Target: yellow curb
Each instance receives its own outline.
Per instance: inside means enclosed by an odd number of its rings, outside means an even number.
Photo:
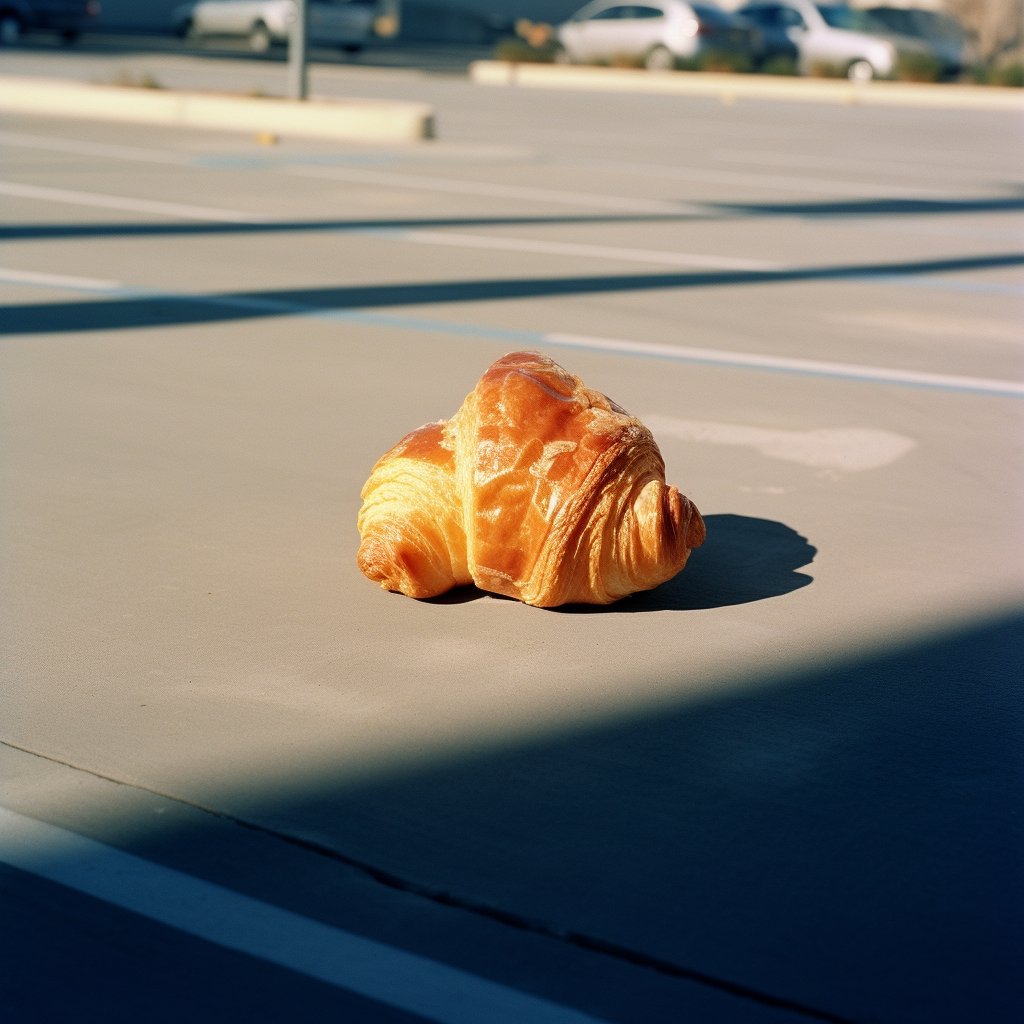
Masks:
[[[733,103],[738,99],[753,99],[959,109],[982,109],[1024,112],[1024,89],[982,86],[871,81],[866,83],[782,76],[670,71],[663,72],[563,65],[477,61],[470,64],[470,77],[475,83],[489,85],[619,92],[707,96],[719,98],[723,103]]]
[[[0,110],[17,113],[86,118],[257,133],[266,136],[303,136],[351,141],[406,142],[433,137],[433,108],[423,103],[381,100],[315,98],[305,102],[180,91],[91,84],[62,80],[0,75]]]

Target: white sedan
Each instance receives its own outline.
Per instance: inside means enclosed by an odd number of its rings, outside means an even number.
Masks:
[[[650,70],[666,70],[672,68],[675,57],[692,57],[698,52],[700,23],[692,7],[681,0],[660,0],[647,4],[623,5],[620,0],[594,0],[557,29],[557,37],[568,60],[579,63],[613,59],[621,55],[642,58]]]
[[[176,8],[172,17],[178,34],[194,37],[213,36],[231,36],[247,38],[251,49],[258,52],[266,51],[275,43],[286,43],[296,16],[295,4],[290,0],[201,0]],[[340,46],[349,51],[357,51],[371,34],[378,11],[377,0],[309,0],[307,11],[307,32],[310,43]]]

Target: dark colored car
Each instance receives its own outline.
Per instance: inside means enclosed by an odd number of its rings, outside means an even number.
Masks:
[[[737,14],[756,26],[760,32],[762,49],[760,56],[762,63],[774,58],[786,58],[796,64],[799,58],[798,48],[788,33],[798,21],[792,9],[780,4],[758,3],[740,9]]]
[[[100,14],[100,3],[95,0],[0,0],[0,45],[11,45],[16,43],[26,29],[44,29],[58,32],[65,41],[73,41]]]
[[[966,42],[964,31],[958,22],[951,16],[928,10],[899,8],[880,6],[862,12],[863,30],[893,39],[898,49],[928,53],[940,62],[944,76],[957,75],[964,67]]]
[[[699,24],[697,32],[700,53],[726,53],[749,57],[755,63],[762,59],[764,49],[762,35],[757,26],[746,18],[725,11],[716,5],[690,1],[690,5]]]

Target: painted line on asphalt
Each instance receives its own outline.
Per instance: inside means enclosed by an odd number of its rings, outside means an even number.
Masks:
[[[643,200],[618,196],[461,180],[424,175],[398,174],[390,172],[338,167],[307,167],[292,166],[281,168],[283,173],[299,176],[402,188],[487,197],[550,203],[565,206],[606,209],[645,214],[683,214],[705,216],[711,208],[705,204]]]
[[[140,212],[200,221],[259,224],[269,222],[265,217],[236,211],[166,202],[37,186],[8,181],[0,181],[0,194],[16,197],[68,204]]]
[[[656,165],[595,159],[591,160],[566,160],[555,161],[558,165],[608,173],[712,184],[728,185],[772,191],[791,191],[824,195],[839,195],[853,199],[860,197],[913,199],[937,201],[963,200],[963,195],[951,191],[854,181],[737,172],[718,169]]]
[[[0,268],[0,282],[45,287],[106,293],[120,291],[126,287],[123,283],[110,280],[63,275],[6,268]]]
[[[0,131],[0,144],[16,147],[59,151],[106,158],[160,163],[211,169],[242,169],[284,171],[309,167],[365,167],[369,165],[437,162],[435,154],[418,154],[419,159],[410,160],[407,155],[391,152],[288,154],[271,157],[243,154],[205,155]],[[952,193],[883,183],[731,172],[715,168],[687,167],[602,160],[572,160],[535,158],[516,162],[544,166],[576,167],[602,172],[765,189],[854,196],[858,195],[949,200]],[[473,186],[473,194],[500,195],[513,198],[538,198],[558,194],[560,202],[583,198],[589,206],[596,200],[636,204],[637,200],[580,193],[552,192],[548,190],[518,190],[511,194],[506,186],[493,186],[500,191],[480,193],[480,182],[453,182],[445,191],[465,191],[465,186]],[[673,212],[679,212],[680,204],[669,204]],[[708,211],[708,205],[698,204],[701,211]],[[424,187],[402,182],[404,187]],[[764,162],[778,162],[777,155]],[[451,180],[424,178],[430,182]],[[374,183],[386,184],[382,178]]]
[[[444,232],[374,228],[345,227],[334,229],[339,233],[417,243],[595,258],[656,264],[771,273],[790,269],[784,264],[726,256],[647,250]],[[275,220],[252,213],[28,185],[0,180],[0,194],[68,204],[146,212],[191,220],[248,224],[274,224]],[[914,275],[851,273],[850,278],[881,283],[984,294],[1023,295],[1024,287],[1013,284],[953,281]]]
[[[1024,296],[1024,285],[999,282],[977,282],[932,278],[921,275],[866,275],[859,275],[859,279],[875,283],[971,293],[1010,296]]]
[[[771,166],[801,170],[814,170],[847,172],[858,171],[930,178],[947,176],[961,178],[966,174],[988,173],[991,183],[1005,184],[1006,176],[961,163],[943,163],[937,155],[933,162],[898,160],[886,157],[821,156],[771,150],[739,150],[719,147],[708,154],[713,161],[759,167]]]
[[[790,269],[784,264],[726,256],[647,250],[444,232],[379,228],[340,227],[333,229],[339,233],[419,243],[597,258],[634,262],[771,273]],[[209,222],[271,225],[281,221],[246,212],[43,187],[0,180],[0,194],[75,205],[120,209]],[[999,283],[963,282],[912,275],[849,273],[849,278],[903,286],[924,287],[941,290],[1015,296],[1024,294],[1024,286]]]
[[[365,237],[382,237],[409,242],[504,251],[570,256],[590,257],[639,263],[718,269],[775,272],[786,269],[782,264],[766,261],[711,255],[547,241],[542,240],[419,230],[374,229],[362,231],[345,229],[346,233],[355,233]]]
[[[115,159],[187,166],[194,160],[189,154],[181,152],[85,141],[58,137],[42,136],[10,132],[0,132],[0,144],[9,147],[26,148],[69,153]]]
[[[200,938],[258,958],[442,1024],[599,1024],[598,1018],[405,951],[342,930],[121,851],[91,839],[0,807],[0,861],[22,870]]]
[[[576,256],[667,265],[735,270],[776,271],[784,268],[778,263],[723,256],[637,249],[432,231],[347,227],[335,229],[345,234],[427,244],[544,254]],[[194,220],[236,223],[271,224],[273,220],[251,213],[57,189],[0,181],[0,194],[78,205],[148,212]]]
[[[80,289],[91,292],[104,291],[112,298],[144,299],[153,298],[202,303],[273,316],[297,316],[382,327],[502,341],[518,345],[539,346],[547,345],[700,364],[851,380],[1024,398],[1024,382],[942,374],[710,349],[558,333],[547,333],[507,329],[360,310],[341,310],[257,297],[176,293],[138,288],[100,280],[76,279],[88,283]],[[0,282],[27,283],[58,288],[75,288],[67,283],[49,284],[41,280],[25,281],[25,272],[0,269]],[[77,280],[60,277],[61,283]]]
[[[733,352],[708,349],[553,333],[542,336],[551,344],[575,348],[626,353],[700,364],[737,367],[833,378],[915,386],[947,390],[968,391],[1024,397],[1024,382],[1008,381],[865,366],[861,365]]]

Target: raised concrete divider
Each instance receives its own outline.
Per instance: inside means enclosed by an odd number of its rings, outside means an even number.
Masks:
[[[479,84],[533,88],[705,96],[720,98],[724,102],[749,99],[941,108],[982,109],[1024,112],[1024,89],[982,86],[871,81],[866,83],[784,76],[671,71],[660,72],[583,66],[477,61],[470,65],[470,77]]]
[[[384,100],[317,98],[302,102],[225,94],[102,85],[55,79],[0,75],[0,111],[84,118],[333,139],[350,141],[401,142],[434,137],[433,109],[424,103]]]

